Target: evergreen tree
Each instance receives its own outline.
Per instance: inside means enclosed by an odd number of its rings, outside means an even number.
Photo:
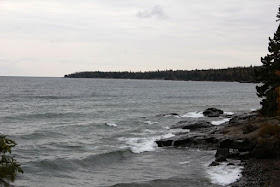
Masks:
[[[12,140],[5,137],[7,136],[1,135],[0,136],[0,186],[10,186],[9,183],[9,182],[13,182],[15,180],[17,173],[23,173],[23,171],[21,168],[19,163],[12,157],[6,154],[11,153],[11,149],[17,144]]]
[[[261,62],[264,64],[256,72],[256,79],[263,83],[262,86],[257,86],[257,95],[263,99],[261,102],[262,107],[260,111],[264,116],[273,116],[280,115],[280,25],[279,25],[277,30],[274,35],[273,39],[269,37],[269,44],[268,49],[269,53],[265,57],[261,58]],[[280,5],[279,7],[279,11],[277,15],[277,21],[280,21]]]

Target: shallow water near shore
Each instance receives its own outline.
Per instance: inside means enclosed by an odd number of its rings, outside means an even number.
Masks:
[[[1,133],[6,134],[18,143],[13,153],[26,173],[19,175],[15,183],[16,186],[131,186],[215,186],[226,185],[240,174],[240,168],[231,168],[224,166],[209,169],[208,165],[213,160],[215,152],[186,148],[158,148],[154,140],[173,136],[176,132],[168,127],[187,118],[194,118],[203,117],[201,112],[208,107],[216,107],[228,112],[234,113],[245,112],[259,108],[259,100],[256,95],[255,84],[219,82],[206,82],[143,80],[82,79],[48,78],[0,77],[0,96],[1,100],[0,117]],[[225,118],[213,118],[212,125],[219,125],[229,120]],[[175,112],[179,115],[165,115]],[[227,176],[221,171],[226,171]]]

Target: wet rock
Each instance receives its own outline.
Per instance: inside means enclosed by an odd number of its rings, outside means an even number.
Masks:
[[[209,136],[205,138],[205,141],[208,143],[212,144],[216,144],[220,141],[220,137],[216,136]]]
[[[225,157],[224,156],[220,156],[216,158],[215,161],[218,162],[223,162],[227,161]]]
[[[205,138],[205,134],[201,133],[187,133],[189,134],[179,136],[175,136],[170,138],[158,140],[156,142],[159,148],[160,147],[167,147],[171,146],[178,147],[203,147],[203,146],[207,147],[210,146],[206,143]]]
[[[230,163],[228,163],[227,166],[232,166],[236,164]]]
[[[208,166],[217,166],[221,164],[215,161],[214,161]]]
[[[251,152],[247,151],[245,152],[240,152],[238,158],[240,160],[246,160],[251,158],[252,156]]]
[[[238,124],[246,122],[250,119],[256,117],[257,115],[257,113],[253,112],[251,113],[247,113],[235,116],[228,122],[231,124]]]
[[[229,154],[228,158],[235,159],[239,159],[240,151],[239,153],[238,149],[229,149]]]
[[[172,146],[173,142],[173,140],[171,139],[160,139],[162,140],[157,140],[156,142],[159,148],[160,147],[167,147]]]
[[[195,130],[201,128],[206,128],[214,126],[210,123],[206,121],[202,120],[196,120],[188,119],[190,120],[181,121],[176,124],[171,126],[170,128],[173,129],[177,128],[186,129]]]
[[[238,140],[232,139],[226,139],[220,142],[220,146],[218,147],[225,148],[234,149],[238,149],[240,152],[251,151],[254,147],[255,146],[254,142],[251,141],[247,139],[242,139]]]
[[[222,111],[222,110],[214,108],[210,108],[206,109],[203,113],[204,116],[211,117],[218,117],[225,112]]]
[[[215,157],[223,157],[227,158],[229,155],[229,148],[222,148],[218,147],[216,152]]]
[[[174,117],[181,116],[179,114],[175,113],[169,113],[167,114],[166,114],[161,115],[165,117],[174,116]]]
[[[167,113],[165,114],[159,114],[155,116],[157,117],[179,117],[181,116],[177,113]]]

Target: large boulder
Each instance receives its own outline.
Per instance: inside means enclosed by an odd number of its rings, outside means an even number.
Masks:
[[[237,149],[241,152],[250,151],[255,147],[255,143],[252,141],[248,139],[226,139],[222,141],[221,140],[219,147],[222,148]]]
[[[169,138],[157,140],[156,142],[159,148],[160,147],[167,147],[171,146],[178,147],[191,147],[195,146],[196,147],[200,147],[204,145],[206,145],[208,146],[207,142],[205,140],[205,134],[201,133],[189,133],[184,135],[178,136],[176,136]]]
[[[203,113],[204,116],[211,117],[218,117],[225,112],[222,111],[222,110],[214,108],[210,108],[206,109]]]
[[[223,157],[227,158],[229,156],[230,152],[229,153],[229,148],[222,148],[218,147],[216,152],[215,157]]]
[[[202,120],[196,120],[188,119],[190,120],[181,121],[176,124],[171,126],[170,128],[173,129],[179,128],[182,129],[197,130],[196,129],[212,127],[213,125],[210,123],[206,121]]]

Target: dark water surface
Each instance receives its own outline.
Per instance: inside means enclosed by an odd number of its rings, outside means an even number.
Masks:
[[[156,148],[155,140],[164,137],[171,137],[174,133],[168,127],[188,117],[200,117],[203,110],[209,107],[216,107],[228,112],[244,112],[259,108],[259,100],[255,93],[255,84],[248,84],[217,82],[195,82],[147,80],[78,79],[48,78],[0,77],[0,117],[1,133],[8,135],[18,143],[13,153],[22,166],[25,173],[19,176],[15,184],[17,186],[218,186],[218,184],[225,184],[237,174],[240,168],[222,168],[229,173],[228,179],[217,169],[221,168],[209,169],[207,166],[213,159],[214,152],[184,148],[179,149],[171,148]],[[173,112],[180,114],[178,117],[161,115]],[[219,121],[224,119],[214,119]]]

